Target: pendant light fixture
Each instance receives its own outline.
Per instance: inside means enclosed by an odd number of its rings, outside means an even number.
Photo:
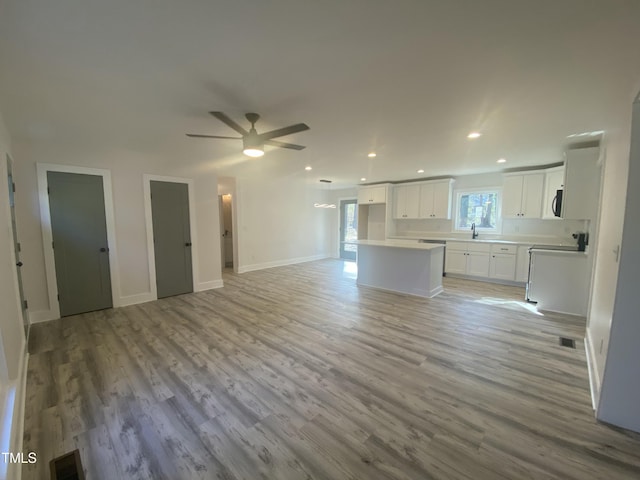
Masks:
[[[335,209],[336,207],[337,209],[336,204],[320,203],[314,203],[314,207],[317,208]],[[324,179],[320,179],[320,182],[323,183],[327,184],[331,184],[333,182],[330,180]],[[329,190],[328,188],[327,191]]]

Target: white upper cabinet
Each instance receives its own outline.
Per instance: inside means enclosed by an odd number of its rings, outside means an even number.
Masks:
[[[427,183],[420,186],[420,195],[419,218],[448,219],[451,217],[451,190],[452,180],[446,180]]]
[[[545,190],[543,204],[542,218],[546,219],[557,218],[554,213],[557,191],[564,188],[564,180],[565,170],[563,165],[545,170]]]
[[[502,207],[502,214],[503,218],[540,218],[543,193],[544,179],[544,173],[537,173],[509,174],[504,176]]]
[[[358,194],[357,198],[358,204],[381,204],[386,203],[386,194],[387,186],[370,186],[368,187],[362,187],[358,190]]]
[[[419,217],[420,185],[402,185],[394,187],[394,205],[393,214],[395,219],[415,219]]]

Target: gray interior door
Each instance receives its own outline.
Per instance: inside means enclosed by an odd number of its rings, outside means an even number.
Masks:
[[[47,175],[56,275],[61,317],[112,307],[112,297],[103,184],[101,176],[49,171]]]
[[[15,254],[18,284],[22,313],[23,324],[26,338],[28,338],[29,324],[27,310],[27,301],[25,298],[21,272],[21,268],[23,265],[21,258],[21,249],[17,234],[17,229],[15,211],[15,185],[12,172],[13,166],[11,158],[7,154],[8,182],[9,199],[11,218]]]
[[[193,285],[188,192],[188,184],[158,181],[150,181],[155,260],[157,292],[158,298],[193,292]]]

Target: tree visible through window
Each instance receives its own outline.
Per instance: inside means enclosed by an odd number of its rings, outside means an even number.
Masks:
[[[472,223],[475,223],[477,229],[496,229],[498,194],[496,191],[480,191],[476,192],[466,192],[458,194],[458,208],[456,222],[456,228],[461,230],[471,228]]]

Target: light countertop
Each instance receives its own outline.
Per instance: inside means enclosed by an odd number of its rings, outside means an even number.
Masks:
[[[538,246],[547,246],[551,247],[562,246],[577,246],[575,241],[565,241],[560,239],[548,238],[527,238],[519,239],[483,238],[482,235],[478,238],[472,240],[470,234],[468,238],[463,237],[428,235],[421,236],[400,236],[388,237],[392,240],[411,240],[418,241],[423,240],[427,241],[458,242],[491,243],[502,244]]]
[[[429,243],[419,243],[405,242],[390,240],[356,240],[358,241],[349,242],[357,245],[370,246],[386,247],[410,249],[419,250],[432,250],[445,247],[443,244]]]

